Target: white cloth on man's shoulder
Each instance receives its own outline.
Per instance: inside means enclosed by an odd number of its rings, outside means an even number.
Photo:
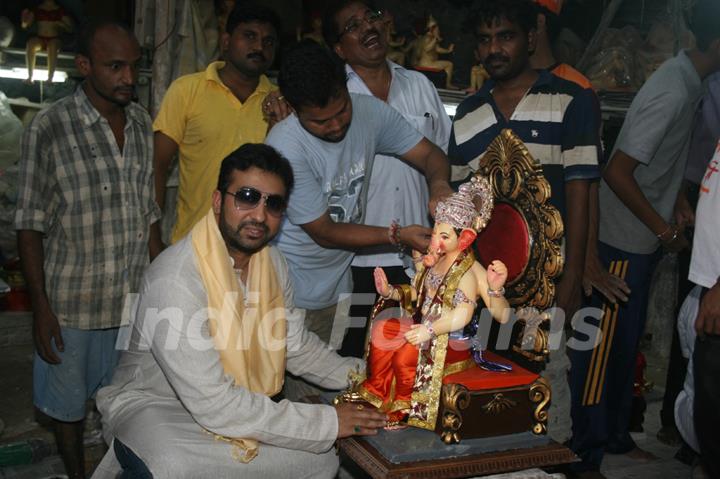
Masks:
[[[224,477],[231,474],[224,466],[245,477],[272,476],[276,470],[259,468],[259,464],[280,465],[282,461],[265,461],[274,450],[290,455],[302,450],[323,464],[318,454],[329,452],[337,436],[337,415],[331,406],[294,403],[286,400],[275,402],[266,396],[233,386],[233,380],[225,374],[207,327],[207,296],[197,266],[189,235],[162,253],[145,272],[134,320],[128,350],[123,352],[111,385],[98,391],[97,404],[102,414],[106,441],[117,437],[143,460],[157,477],[173,477],[165,468],[173,457],[190,466],[195,464],[203,476]],[[346,387],[349,370],[362,364],[358,359],[339,357],[314,335],[303,328],[302,318],[293,307],[293,292],[284,258],[274,247],[271,255],[279,283],[284,287],[287,316],[287,370],[328,388],[339,389]],[[214,439],[206,430],[222,436],[254,438],[261,443],[258,456],[247,465],[233,459],[231,445]],[[189,469],[185,477],[194,477]]]

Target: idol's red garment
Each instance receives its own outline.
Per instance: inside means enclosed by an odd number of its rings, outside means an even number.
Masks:
[[[408,318],[403,319],[391,318],[376,321],[371,332],[371,341],[368,359],[368,378],[363,383],[364,392],[369,393],[375,401],[371,401],[382,410],[387,411],[390,421],[400,421],[410,407],[410,401],[414,386],[419,352],[419,348],[409,343],[404,339],[404,335],[410,328],[412,321]],[[470,360],[470,351],[456,342],[452,342],[448,345],[445,366]]]

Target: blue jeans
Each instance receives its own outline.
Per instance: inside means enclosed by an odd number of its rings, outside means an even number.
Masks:
[[[92,398],[98,390],[110,382],[115,367],[119,358],[119,352],[115,347],[119,328],[111,328],[99,330],[84,330],[66,327],[60,327],[64,345],[64,352],[59,352],[52,340],[52,348],[62,361],[58,364],[48,364],[36,352],[33,365],[33,403],[41,411],[54,419],[65,422],[75,422],[84,419],[87,399]]]
[[[585,318],[586,322],[599,328],[603,334],[597,345],[592,349],[585,351],[569,350],[570,362],[571,413],[573,424],[573,436],[570,447],[583,461],[572,466],[574,471],[599,470],[605,452],[616,453],[627,453],[636,446],[628,431],[631,411],[636,355],[645,326],[651,279],[661,255],[661,250],[648,254],[631,254],[599,242],[598,249],[600,259],[605,267],[625,280],[631,290],[628,301],[617,305],[606,304],[603,297],[597,291],[591,299],[591,306],[604,309],[600,320]],[[577,340],[585,340],[579,336]]]

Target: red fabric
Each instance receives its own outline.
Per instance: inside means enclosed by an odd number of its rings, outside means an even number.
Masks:
[[[406,342],[403,336],[410,328],[412,323],[409,319],[401,321],[396,318],[378,321],[373,324],[368,362],[368,377],[363,384],[367,390],[386,401],[393,400],[410,400],[413,388],[418,354],[417,348]],[[391,386],[393,378],[396,378],[395,397],[390,399]]]
[[[59,8],[51,10],[47,10],[39,8],[34,9],[35,20],[39,22],[42,21],[52,22],[61,21],[64,15],[66,15],[63,9]]]
[[[471,358],[470,351],[471,344],[466,340],[450,340],[446,352],[446,357],[445,364],[448,365],[458,362],[466,360]]]
[[[569,65],[564,63],[560,63],[550,72],[559,77],[575,83],[581,86],[582,88],[594,90],[592,85],[590,81],[581,73]]]
[[[50,41],[57,39],[59,37],[47,37],[38,35],[37,37],[41,40],[42,49],[47,50],[48,44],[49,46]]]
[[[545,7],[551,12],[559,16],[561,9],[561,2],[558,0],[533,0],[538,4]]]
[[[524,271],[529,259],[530,240],[527,225],[521,214],[512,206],[506,203],[498,202],[495,206],[490,221],[484,230],[479,233],[475,243],[478,261],[486,268],[491,261],[499,259],[508,267],[508,283],[514,280]]]
[[[15,311],[32,311],[30,297],[28,292],[24,290],[19,290],[13,289],[8,293],[4,297],[0,296],[0,310]]]
[[[27,290],[27,285],[21,271],[20,260],[17,259],[6,262],[1,267],[8,273],[7,282],[10,287],[10,291],[6,294],[0,296],[0,310],[19,311],[31,311],[31,303],[29,293]]]
[[[410,400],[414,384],[418,353],[418,348],[405,341],[404,334],[409,330],[412,323],[409,318],[402,321],[396,318],[377,321],[373,325],[368,363],[368,378],[364,381],[363,385],[367,390],[386,401]],[[466,343],[451,341],[447,349],[446,365],[471,358]],[[390,398],[393,377],[396,378],[395,397]]]
[[[488,351],[484,351],[483,355],[485,359],[495,362],[512,364],[514,370],[507,372],[495,372],[487,371],[475,366],[465,371],[444,377],[443,384],[455,383],[461,384],[472,391],[497,389],[528,385],[534,382],[539,376],[499,356]]]

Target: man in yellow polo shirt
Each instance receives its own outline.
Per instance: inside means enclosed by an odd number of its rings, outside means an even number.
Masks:
[[[263,6],[239,2],[228,18],[226,30],[222,37],[222,50],[225,61],[212,62],[205,71],[180,77],[170,85],[154,123],[154,169],[157,204],[164,208],[167,177],[174,157],[179,149],[179,168],[180,178],[176,220],[171,239],[173,243],[187,234],[194,224],[207,213],[222,159],[244,143],[262,143],[268,130],[268,124],[264,117],[262,106],[267,94],[276,89],[264,74],[273,62],[280,28],[279,18],[273,11]]]

